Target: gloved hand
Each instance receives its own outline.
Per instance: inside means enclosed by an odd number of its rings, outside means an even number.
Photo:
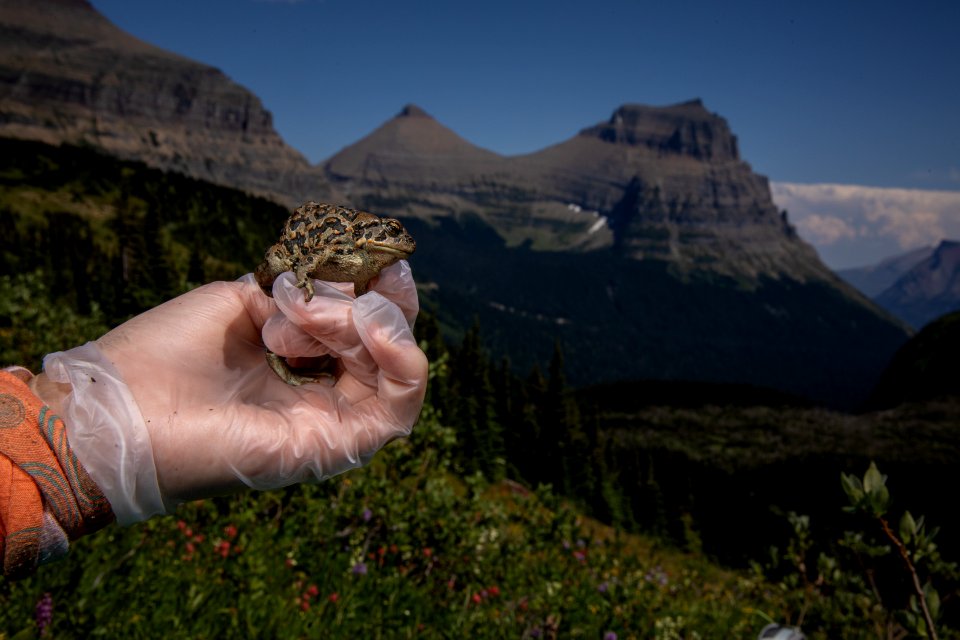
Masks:
[[[250,274],[235,282],[217,282],[202,286],[142,314],[83,347],[48,355],[44,362],[45,377],[37,387],[42,396],[71,391],[50,404],[63,417],[73,451],[110,502],[120,524],[171,511],[181,501],[229,492],[246,486],[264,490],[309,480],[317,481],[365,463],[384,444],[410,432],[422,406],[427,380],[427,363],[409,329],[418,311],[415,286],[406,261],[384,270],[369,293],[354,299],[351,287],[316,282],[316,295],[308,304],[289,273],[274,282],[273,298],[264,295]],[[337,383],[288,386],[266,365],[264,345],[296,366],[298,358],[329,354],[340,358]]]

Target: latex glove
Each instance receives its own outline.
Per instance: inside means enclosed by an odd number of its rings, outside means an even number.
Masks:
[[[288,273],[274,282],[274,299],[264,295],[250,275],[236,282],[216,282],[200,287],[135,317],[93,343],[45,358],[45,374],[54,382],[71,383],[71,393],[54,405],[67,425],[68,437],[78,458],[104,492],[121,524],[169,511],[184,500],[221,494],[246,486],[265,490],[307,480],[317,481],[365,463],[383,444],[410,432],[422,406],[427,378],[427,362],[409,330],[417,311],[416,292],[408,264],[402,262],[384,270],[370,292],[356,299],[340,287],[316,282],[316,297],[308,304]],[[342,370],[335,385],[310,384],[295,388],[278,379],[264,359],[264,342],[274,352],[291,358],[328,353],[340,358]]]

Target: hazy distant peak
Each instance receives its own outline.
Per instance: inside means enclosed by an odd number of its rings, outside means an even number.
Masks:
[[[396,117],[402,118],[409,117],[434,119],[424,109],[414,104],[406,104]]]

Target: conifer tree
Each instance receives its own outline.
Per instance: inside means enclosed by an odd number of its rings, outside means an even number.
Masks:
[[[539,366],[535,363],[522,388],[522,394],[519,400],[520,408],[519,424],[520,446],[517,465],[526,480],[533,484],[551,482],[551,468],[554,463],[548,460],[543,449],[543,426],[544,422],[543,411],[546,394],[547,382],[542,373]]]
[[[481,471],[490,478],[502,478],[504,462],[503,432],[495,418],[493,403],[493,391],[490,379],[489,362],[481,346],[479,321],[475,320],[474,324],[467,332],[457,353],[453,374],[454,389],[451,395],[455,403],[452,411],[459,439],[462,445],[463,465],[467,472]]]

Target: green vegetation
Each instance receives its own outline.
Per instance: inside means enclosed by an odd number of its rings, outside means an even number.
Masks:
[[[33,277],[27,299],[44,300],[110,326],[207,280],[235,278],[252,270],[262,258],[263,252],[277,235],[288,214],[280,205],[230,189],[145,167],[139,163],[119,161],[89,149],[50,146],[32,142],[0,139],[0,274]],[[4,320],[0,315],[0,331],[5,332],[0,358],[11,361],[25,353],[10,335],[11,327]],[[15,360],[37,368],[38,361]]]
[[[189,503],[173,515],[124,529],[113,527],[75,543],[69,558],[20,583],[0,582],[0,638],[35,635],[37,605],[54,608],[47,636],[442,637],[753,638],[768,621],[800,626],[809,638],[958,638],[958,571],[940,556],[957,556],[948,535],[935,543],[930,525],[900,509],[891,515],[890,491],[931,522],[946,524],[953,506],[935,487],[952,486],[959,445],[956,401],[909,405],[877,415],[853,416],[807,406],[790,397],[745,387],[649,383],[595,388],[572,393],[562,343],[556,343],[549,361],[519,379],[507,360],[494,360],[483,347],[483,317],[452,347],[441,337],[442,306],[418,319],[417,334],[432,363],[426,406],[412,437],[389,445],[368,467],[319,485]],[[80,344],[130,315],[207,278],[235,277],[255,265],[286,213],[268,202],[82,150],[7,142],[0,169],[0,220],[4,225],[0,287],[0,359],[37,368],[44,353]],[[891,472],[891,489],[870,461]],[[843,474],[870,467],[862,481]]]

